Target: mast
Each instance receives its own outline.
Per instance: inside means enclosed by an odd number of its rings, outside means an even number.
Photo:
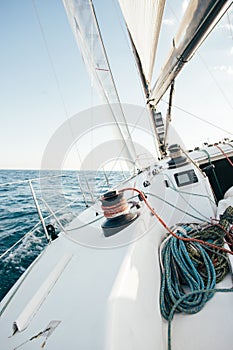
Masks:
[[[226,0],[198,0],[196,1],[190,1],[189,5],[185,13],[176,35],[173,40],[172,46],[173,47],[161,72],[152,90],[150,97],[150,101],[156,106],[174,80],[183,68],[186,63],[191,59],[198,48],[210,33],[224,14],[232,4],[232,1]]]
[[[173,88],[172,86],[175,79],[184,66],[192,57],[197,49],[206,38],[227,10],[233,2],[229,0],[191,0],[182,20],[177,33],[172,42],[172,49],[162,70],[152,89],[151,88],[152,73],[153,69],[148,69],[149,64],[148,63],[147,57],[151,58],[150,63],[154,62],[155,56],[163,14],[165,1],[149,1],[118,0],[120,4],[129,34],[130,39],[144,90],[154,127],[155,135],[159,151],[162,157],[166,154],[166,147],[167,131],[169,126],[172,100]],[[161,130],[155,125],[156,111],[157,105],[170,86],[171,88],[169,106],[167,117],[165,135],[161,136]],[[139,30],[144,33],[148,33],[144,26],[148,27],[154,35],[148,37],[153,39],[153,44],[151,41],[151,47],[144,43],[146,40],[144,35],[139,34]],[[154,27],[150,24],[154,22]],[[144,12],[142,8],[144,5]]]
[[[163,148],[163,140],[164,136],[161,130],[161,124],[162,118],[157,115],[155,106],[150,103],[151,86],[150,88],[159,37],[165,4],[165,0],[149,0],[145,1],[137,0],[119,0],[120,7],[125,21],[132,48],[140,77],[148,107],[151,120],[154,130],[154,137],[158,155],[159,154],[163,154],[161,147]],[[158,120],[159,126],[156,125]]]

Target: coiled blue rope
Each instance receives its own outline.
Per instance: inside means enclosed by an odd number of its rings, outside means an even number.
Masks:
[[[162,254],[162,262],[163,266],[161,286],[160,297],[161,315],[167,320],[169,320],[173,306],[177,304],[176,308],[176,312],[183,312],[189,314],[194,314],[201,310],[209,299],[213,297],[214,293],[213,291],[205,293],[192,293],[198,291],[213,290],[216,284],[216,275],[214,266],[205,248],[196,242],[188,242],[188,243],[171,236],[166,242],[163,247]],[[191,248],[201,257],[206,270],[206,279],[205,281],[198,271],[196,262],[189,253],[187,247]],[[183,237],[189,237],[184,232],[178,231],[177,234]]]
[[[233,292],[233,288],[228,288],[216,289],[215,285],[225,277],[229,270],[229,260],[225,253],[220,253],[217,248],[224,246],[224,231],[220,228],[216,226],[208,226],[200,229],[198,224],[182,225],[177,230],[176,235],[183,237],[189,237],[200,238],[215,245],[217,249],[212,249],[197,242],[193,241],[184,241],[179,239],[174,236],[168,236],[162,245],[161,253],[162,273],[162,277],[160,295],[160,302],[161,314],[168,322],[168,350],[171,350],[171,323],[175,312],[183,312],[189,314],[193,314],[199,312],[204,306],[207,301],[217,292]],[[229,217],[225,226],[223,220],[227,218],[223,215],[220,223],[226,230],[229,222]],[[231,213],[233,215],[233,207]]]

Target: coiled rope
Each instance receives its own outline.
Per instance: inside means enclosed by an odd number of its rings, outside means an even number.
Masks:
[[[184,225],[177,227],[175,231],[169,227],[151,206],[148,202],[143,192],[135,188],[126,188],[120,191],[134,191],[138,193],[148,208],[163,226],[169,234],[161,246],[162,270],[162,277],[160,299],[161,314],[168,322],[168,350],[171,350],[171,322],[175,312],[184,312],[189,314],[193,314],[201,310],[207,301],[211,299],[216,292],[222,292],[226,293],[233,292],[233,288],[215,288],[216,284],[225,277],[229,270],[230,264],[226,253],[233,254],[231,250],[224,248],[224,238],[231,230],[231,226],[233,222],[233,208],[229,206],[220,219],[219,224],[210,226],[210,225],[203,229],[200,224]]]
[[[160,297],[161,314],[166,320],[170,320],[170,315],[174,305],[187,294],[192,293],[177,304],[176,311],[189,314],[193,314],[200,311],[208,300],[213,297],[214,293],[208,291],[214,289],[216,284],[225,277],[229,270],[229,262],[225,253],[220,254],[216,249],[212,249],[197,242],[185,242],[169,235],[161,247],[162,273],[162,277]],[[201,230],[196,228],[198,225],[182,225],[177,227],[177,234],[184,237],[200,237],[204,240],[218,247],[223,247],[224,243],[224,231],[216,226],[208,226]],[[193,291],[202,291],[206,289],[206,293],[199,293],[192,295]]]
[[[188,236],[197,239],[200,237],[204,240],[216,246],[216,250],[208,247],[197,242],[188,242],[182,241],[173,236],[169,235],[164,241],[161,247],[162,273],[162,277],[160,295],[160,302],[161,314],[168,322],[168,350],[171,350],[171,322],[175,312],[183,312],[189,314],[193,314],[198,312],[205,306],[206,302],[212,298],[216,292],[233,292],[233,288],[228,288],[216,289],[216,283],[221,282],[230,270],[230,263],[226,252],[220,253],[218,247],[222,248],[225,242],[226,232],[231,231],[231,225],[233,222],[233,207],[228,207],[220,218],[219,224],[210,226],[209,224],[204,225],[194,224],[177,226],[177,234],[187,237]]]
[[[178,239],[185,241],[196,242],[197,242],[206,246],[208,246],[211,248],[217,249],[226,253],[232,254],[233,256],[233,251],[230,250],[223,247],[219,247],[209,242],[205,241],[204,240],[191,237],[184,237],[177,234],[173,231],[157,213],[153,207],[152,209],[152,207],[147,200],[145,194],[141,191],[135,188],[131,187],[127,188],[125,188],[119,191],[120,192],[129,191],[133,191],[137,192],[140,196],[141,200],[143,200],[148,208],[151,212],[157,219],[160,223],[170,234]]]
[[[105,217],[109,219],[115,218],[122,215],[129,213],[130,207],[127,201],[123,196],[123,192],[119,193],[118,191],[112,191],[105,193],[106,194],[101,197],[101,203],[102,203],[101,207],[103,211]]]

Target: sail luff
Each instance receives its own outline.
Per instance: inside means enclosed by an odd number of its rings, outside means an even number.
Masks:
[[[155,58],[158,41],[165,3],[165,0],[149,0],[145,1],[137,0],[118,0],[129,34],[134,53],[138,67],[143,86],[146,94],[148,94],[150,88],[150,84],[153,72]]]
[[[144,1],[140,0],[118,0],[125,22],[138,69],[141,81],[146,99],[148,99],[150,95],[152,74],[153,74],[154,65],[161,26],[165,4],[165,0],[148,0]],[[158,154],[161,153],[161,139],[156,127],[154,127],[155,134],[154,141],[156,150]],[[149,114],[153,126],[154,126],[156,113],[154,107],[148,104],[149,110]]]
[[[91,0],[62,0],[65,8],[78,45],[80,49],[85,65],[91,77],[97,85],[98,91],[104,100],[109,106],[110,111],[115,122],[116,137],[122,140],[122,146],[130,160],[134,163],[136,158],[137,158],[135,149],[120,101],[109,63],[96,17],[95,11]],[[113,103],[115,106],[113,109]]]
[[[163,16],[165,4],[165,0],[160,0],[158,1],[157,10],[157,15],[155,19],[156,27],[154,27],[154,35],[153,33],[154,41],[154,47],[152,51],[151,67],[150,68],[149,74],[150,82],[152,78],[152,77],[155,60],[156,53],[157,49],[158,43],[161,27]]]
[[[131,159],[134,163],[137,156],[136,151],[134,145],[130,132],[127,121],[125,117],[118,92],[112,72],[107,55],[100,30],[97,19],[95,11],[93,4],[91,0],[92,8],[92,10],[96,25],[99,34],[99,38],[107,65],[109,70],[110,79],[112,84],[119,108],[118,109],[124,124],[124,125],[118,123],[118,120],[109,100],[105,90],[105,97],[109,105],[112,114],[114,119],[118,126],[121,135],[123,140],[124,140],[124,146],[127,150]],[[122,120],[119,121],[122,122]]]
[[[150,94],[148,82],[146,79],[143,69],[141,61],[138,53],[132,38],[130,33],[128,30],[128,32],[132,47],[136,62],[140,76],[141,81],[144,91],[146,98],[148,98]]]
[[[226,0],[197,0],[195,1],[191,1],[187,9],[176,36],[173,40],[173,47],[164,66],[161,71],[161,73],[156,82],[149,98],[151,104],[157,105],[160,100],[176,77],[182,69],[187,61],[191,59],[194,54],[203,41],[209,34],[227,10],[232,5],[232,1]]]

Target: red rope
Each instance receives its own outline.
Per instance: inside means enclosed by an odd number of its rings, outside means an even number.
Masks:
[[[129,205],[126,200],[125,198],[118,198],[117,196],[114,202],[115,203],[107,202],[106,200],[103,196],[102,199],[102,205],[101,207],[104,213],[104,216],[107,218],[114,218],[128,212],[129,210]]]
[[[230,234],[231,229],[230,228],[229,232],[222,227],[219,223],[217,219],[211,219],[212,225],[217,226],[222,229],[225,233],[227,237],[229,240],[229,242],[226,238],[227,244],[231,247],[229,248],[233,249],[233,237],[231,233]],[[214,222],[215,220],[215,224]]]
[[[182,237],[178,235],[170,229],[164,221],[156,212],[150,205],[147,200],[143,192],[135,188],[125,188],[118,192],[130,191],[134,191],[140,194],[140,195],[142,199],[145,203],[146,205],[152,213],[158,220],[162,225],[170,234],[178,239],[185,241],[197,242],[198,243],[211,247],[211,248],[220,250],[230,254],[233,255],[233,251],[227,249],[222,247],[217,246],[208,242],[206,242],[202,240],[194,238]]]
[[[232,167],[233,165],[233,164],[229,157],[227,155],[222,149],[222,148],[217,145],[215,145],[222,153],[226,158]]]

